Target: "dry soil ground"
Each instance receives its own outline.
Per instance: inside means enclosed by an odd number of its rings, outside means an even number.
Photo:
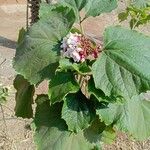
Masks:
[[[29,127],[31,120],[24,120],[20,118],[15,118],[13,109],[14,111],[15,102],[14,95],[15,91],[13,88],[12,83],[16,72],[12,68],[12,59],[15,53],[16,42],[19,29],[26,26],[26,2],[23,0],[18,0],[18,3],[16,3],[16,0],[0,0],[0,63],[3,62],[3,64],[0,69],[0,82],[9,87],[9,93],[8,102],[2,105],[2,111],[0,107],[0,150],[36,150],[33,142],[32,133]],[[114,24],[118,24],[116,12],[113,12],[109,15],[102,15],[101,17],[93,18],[88,19],[84,24],[85,29],[88,33],[97,37],[102,37],[103,32],[106,26]],[[123,134],[118,134],[118,138],[114,144],[110,146],[108,145],[104,146],[104,150],[150,150],[150,141],[140,142],[136,142],[129,140],[127,136]],[[150,27],[146,26],[143,31],[147,34],[150,34]],[[41,93],[47,88],[44,84],[39,91]],[[121,7],[116,11],[121,11],[125,5],[121,4]]]

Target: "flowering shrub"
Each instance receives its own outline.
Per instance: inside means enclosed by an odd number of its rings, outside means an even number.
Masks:
[[[17,90],[16,97],[16,106],[15,108],[16,116],[26,118],[33,118],[33,126],[35,142],[39,150],[100,150],[103,143],[110,143],[115,139],[117,130],[128,133],[129,135],[138,140],[143,140],[150,137],[150,101],[145,97],[145,93],[150,89],[150,37],[144,35],[135,31],[117,26],[108,27],[105,31],[102,46],[95,42],[83,32],[82,22],[91,16],[95,17],[103,13],[108,13],[117,7],[117,0],[61,0],[54,4],[50,5],[46,4],[41,4],[40,15],[40,20],[32,26],[26,32],[23,28],[19,33],[18,45],[13,65],[18,74],[14,82],[14,86]],[[44,80],[49,80],[48,94],[35,95],[35,89]],[[35,113],[33,116],[32,104],[36,102],[36,108]],[[75,29],[73,24],[80,24],[80,29]],[[81,17],[80,13],[81,9],[85,12],[85,16]]]

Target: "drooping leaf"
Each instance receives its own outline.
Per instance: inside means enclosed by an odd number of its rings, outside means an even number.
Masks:
[[[144,94],[140,94],[142,95],[134,96],[130,99],[125,102],[127,103],[122,104],[114,103],[110,104],[107,106],[100,109],[97,109],[97,114],[99,114],[101,119],[107,124],[105,125],[109,125],[113,123],[116,128],[122,131],[128,132],[131,135],[135,138],[139,140],[144,140],[149,137],[150,137],[150,125],[149,127],[150,121],[150,101],[145,99],[145,98]]]
[[[76,81],[74,76],[73,73],[69,72],[57,72],[55,76],[50,82],[49,86],[49,90],[48,94],[51,101],[53,103],[62,101],[65,96],[70,93],[76,93],[80,88],[80,87]]]
[[[50,78],[53,76],[58,65],[59,56],[60,50],[60,42],[63,37],[68,33],[73,24],[75,20],[75,18],[74,11],[70,8],[66,6],[59,6],[51,10],[51,13],[45,18],[40,19],[39,21],[32,26],[26,34],[25,38],[24,39],[17,48],[16,54],[14,60],[14,66],[15,70],[25,77],[30,82],[33,84],[36,84],[40,82],[45,79]]]
[[[62,112],[62,117],[66,122],[70,131],[74,131],[77,132],[86,128],[89,126],[94,117],[94,112],[92,108],[92,106],[90,106],[88,102],[89,100],[80,92],[73,94],[69,94],[64,100],[64,102]]]
[[[145,36],[135,31],[133,31],[119,27],[110,27],[106,30],[105,35],[105,47],[101,55],[93,65],[92,68],[93,75],[96,88],[100,89],[104,92],[106,96],[110,96],[112,95],[117,96],[121,96],[126,98],[130,98],[134,95],[137,95],[150,89],[150,54],[150,37]]]
[[[25,79],[24,78],[23,76],[19,75],[17,75],[14,81],[14,86],[16,90],[17,90],[15,99],[16,101],[15,111],[15,115],[18,117],[27,118],[32,118],[33,116],[33,112],[32,108],[33,98],[35,90],[33,85],[29,85],[31,84]]]
[[[35,119],[34,121],[36,129],[35,128],[35,133],[34,138],[35,136],[35,142],[37,143],[38,147],[39,150],[47,150],[45,149],[52,150],[91,150],[93,147],[93,145],[87,142],[85,138],[84,137],[83,132],[78,133],[78,134],[67,131],[67,125],[66,125],[64,120],[61,119],[61,109],[62,105],[61,103],[57,103],[51,106],[49,105],[50,103],[49,99],[48,101],[48,96],[44,95],[40,95],[42,96],[38,96],[37,101],[36,99],[37,105]]]

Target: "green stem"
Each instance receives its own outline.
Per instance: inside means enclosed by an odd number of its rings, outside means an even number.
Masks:
[[[79,22],[81,33],[84,34],[84,30],[82,25],[83,19],[82,21],[80,16],[80,22]]]
[[[81,23],[80,24],[80,29],[82,34],[84,34],[83,27]]]
[[[141,16],[140,12],[138,15],[137,13],[137,19],[136,17],[137,20],[134,24],[132,28],[132,30],[136,28],[138,22],[139,22]]]

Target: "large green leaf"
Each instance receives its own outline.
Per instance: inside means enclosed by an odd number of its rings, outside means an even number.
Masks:
[[[50,82],[49,86],[49,90],[48,94],[51,101],[53,103],[57,102],[62,101],[65,96],[70,93],[76,93],[80,88],[80,87],[76,81],[74,76],[73,73],[69,72],[57,72],[55,76]]]
[[[85,8],[86,13],[86,17],[90,16],[94,16],[94,17],[99,15],[103,13],[107,13],[112,11],[113,10],[117,7],[117,0],[88,0],[88,2]]]
[[[97,114],[99,114],[101,119],[108,125],[114,123],[114,126],[118,129],[127,132],[134,137],[139,140],[143,140],[149,137],[150,137],[150,101],[145,99],[145,98],[144,94],[142,94],[138,96],[134,96],[129,100],[127,100],[125,104],[120,104],[114,103],[108,105],[108,106],[98,109],[97,110]]]
[[[74,131],[77,132],[88,127],[93,119],[94,115],[94,112],[92,108],[88,102],[88,99],[80,92],[79,92],[75,94],[69,94],[64,100],[64,102],[62,110],[62,117],[66,122],[70,131]]]
[[[85,138],[84,137],[83,132],[76,134],[69,131],[67,131],[67,126],[65,123],[65,121],[60,118],[61,116],[61,111],[62,105],[61,103],[57,103],[51,106],[50,105],[50,101],[48,100],[48,96],[44,95],[39,95],[36,101],[37,103],[37,105],[36,112],[34,121],[36,129],[35,128],[35,133],[34,138],[35,136],[35,142],[37,143],[38,147],[39,150],[91,150],[93,147],[93,145],[87,142]]]
[[[117,7],[117,1],[115,0],[60,0],[61,2],[65,2],[69,4],[73,7],[74,7],[75,11],[78,12],[76,11],[81,11],[84,7],[85,9],[85,17],[93,16],[97,16],[101,14],[102,13],[106,13],[111,11]]]
[[[15,70],[25,77],[27,79],[33,84],[36,84],[42,81],[43,79],[48,78],[48,79],[52,77],[53,76],[58,65],[59,56],[60,50],[60,42],[64,36],[68,33],[73,24],[75,20],[75,16],[74,11],[70,8],[66,6],[58,6],[51,10],[49,14],[44,19],[44,17],[40,19],[37,23],[32,26],[26,34],[26,35],[23,41],[18,45],[16,53],[14,60],[14,66]]]
[[[150,89],[150,37],[145,36],[135,31],[133,31],[119,27],[110,27],[106,30],[104,38],[105,43],[105,47],[103,51],[97,61],[93,64],[92,69],[95,84],[96,88],[100,89],[108,96],[114,95],[115,96],[121,96],[125,98],[130,98],[134,95],[137,95]]]
[[[14,81],[14,86],[16,90],[17,90],[15,100],[16,98],[15,114],[17,117],[28,118],[32,118],[33,116],[33,112],[32,107],[34,92],[35,90],[33,85],[29,85],[31,84],[25,79],[24,78],[23,76],[19,75],[17,75]]]

